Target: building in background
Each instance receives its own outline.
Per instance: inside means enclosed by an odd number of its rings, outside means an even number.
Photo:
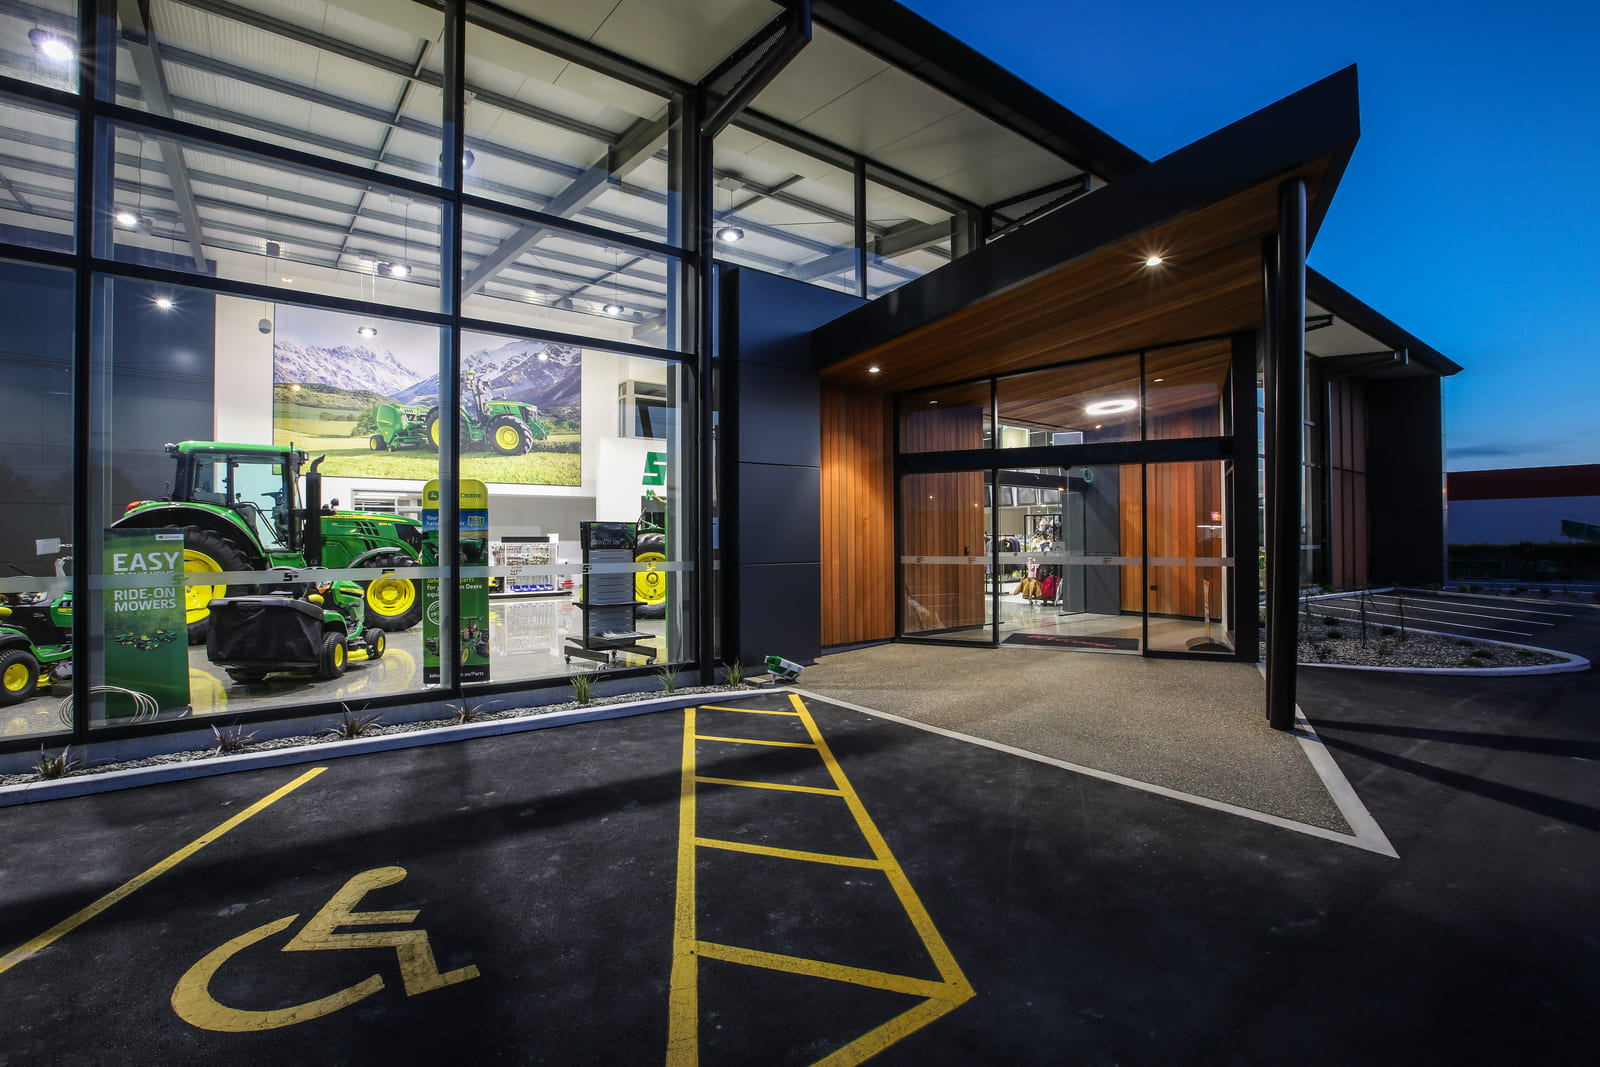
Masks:
[[[1537,543],[1567,541],[1600,542],[1600,464],[1450,472],[1448,476],[1449,516],[1448,534],[1451,545]]]

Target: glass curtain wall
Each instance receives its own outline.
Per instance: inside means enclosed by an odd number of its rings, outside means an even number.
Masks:
[[[1235,629],[1231,439],[1232,340],[1225,338],[1091,360],[1033,372],[905,394],[900,398],[902,634],[914,637],[1102,650],[1232,654]],[[1151,441],[1194,460],[1151,463],[1145,455]],[[1029,459],[1034,465],[1000,466],[983,454]],[[968,467],[954,474],[932,468]]]
[[[213,713],[245,720],[338,707],[383,708],[430,694],[558,679],[597,663],[568,661],[571,640],[582,643],[583,523],[637,523],[633,551],[616,563],[640,603],[636,652],[605,657],[607,668],[695,660],[696,382],[685,237],[683,101],[661,76],[583,47],[502,10],[406,2],[343,8],[320,0],[132,5],[99,0],[101,54],[88,63],[76,4],[44,0],[0,16],[10,47],[0,60],[0,147],[9,161],[0,212],[0,265],[7,318],[0,496],[10,518],[0,539],[0,740],[71,740]]]

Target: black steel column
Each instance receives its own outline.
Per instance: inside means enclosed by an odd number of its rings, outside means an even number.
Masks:
[[[1261,591],[1257,563],[1261,535],[1258,529],[1258,443],[1256,419],[1256,362],[1258,343],[1255,332],[1241,332],[1232,337],[1231,400],[1235,449],[1233,498],[1224,505],[1231,508],[1232,517],[1228,525],[1234,559],[1234,624],[1236,653],[1241,660],[1252,663],[1258,661],[1260,649],[1257,614]]]
[[[1270,724],[1277,729],[1290,729],[1294,723],[1297,649],[1297,611],[1301,517],[1305,279],[1306,239],[1306,187],[1303,179],[1294,179],[1280,186],[1271,349],[1268,356],[1274,400],[1268,453],[1272,458],[1268,506],[1273,517],[1269,541],[1269,615],[1267,709]]]
[[[716,675],[716,585],[713,568],[716,564],[713,531],[718,509],[713,503],[717,459],[712,446],[713,414],[717,396],[713,358],[714,332],[713,309],[714,215],[714,135],[703,128],[710,102],[703,85],[689,102],[685,137],[693,157],[686,160],[686,239],[694,254],[693,308],[697,442],[696,473],[699,487],[696,522],[698,527],[695,593],[697,646],[696,655],[703,683],[713,681]],[[732,571],[730,561],[723,558],[724,588]],[[719,504],[726,505],[728,485],[723,485]],[[732,520],[727,507],[721,506],[721,516]],[[724,403],[734,402],[724,395]]]

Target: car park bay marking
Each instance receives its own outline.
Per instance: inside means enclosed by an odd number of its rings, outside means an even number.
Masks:
[[[0,959],[0,974],[30,957],[142,887],[325,771],[326,767],[315,767],[243,810],[114,890],[6,955]]]
[[[674,952],[669,991],[669,1020],[666,1060],[670,1067],[690,1067],[699,1061],[698,962],[701,958],[854,984],[924,998],[915,1006],[831,1053],[818,1063],[838,1067],[861,1063],[973,998],[973,990],[841,768],[799,696],[790,693],[791,710],[775,713],[798,716],[812,743],[784,742],[784,747],[816,749],[834,784],[833,789],[700,776],[696,772],[696,741],[776,744],[769,741],[697,734],[695,707],[686,708],[683,740]],[[882,870],[939,974],[937,981],[700,940],[697,933],[696,856],[701,847],[789,860]],[[872,854],[870,858],[824,854],[701,837],[697,831],[696,788],[699,783],[828,795],[844,800]],[[718,707],[713,710],[772,715],[766,710]]]
[[[340,927],[380,924],[398,925],[415,923],[419,910],[355,911],[365,894],[403,881],[406,870],[392,865],[363,872],[351,878],[280,950],[284,952],[388,948],[396,951],[406,996],[413,996],[470,980],[480,974],[475,964],[444,973],[439,970],[426,931],[418,928],[358,933],[336,933]],[[197,1028],[220,1032],[243,1033],[275,1029],[319,1018],[351,1005],[385,988],[383,976],[373,975],[356,984],[320,998],[282,1009],[246,1010],[220,1004],[209,990],[215,973],[235,955],[291,926],[299,914],[292,914],[236,936],[202,958],[179,979],[170,1000],[178,1016]]]

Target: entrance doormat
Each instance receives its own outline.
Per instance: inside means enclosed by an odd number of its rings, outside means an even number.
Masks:
[[[1007,636],[1003,643],[1076,649],[1105,650],[1137,650],[1140,645],[1139,639],[1120,637],[1083,635],[1014,633]]]

